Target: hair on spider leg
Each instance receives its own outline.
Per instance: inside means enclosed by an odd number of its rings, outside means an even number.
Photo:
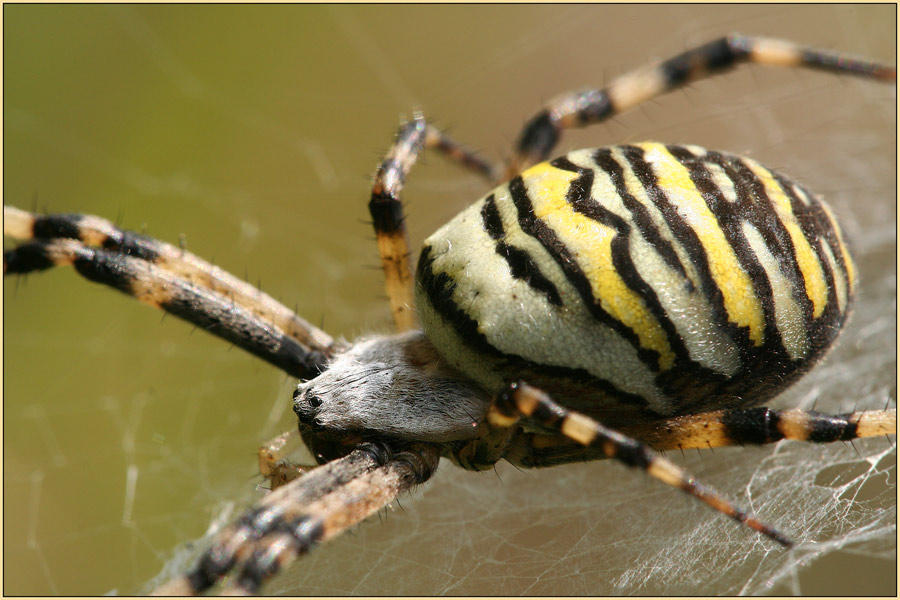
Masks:
[[[495,464],[492,469],[492,470],[495,475],[495,476],[500,483],[503,484],[503,481],[501,476],[497,468],[496,464]],[[522,469],[517,466],[516,467],[518,471],[522,472]]]
[[[856,453],[858,458],[862,460],[862,456],[852,439],[847,441],[849,442],[849,443]]]

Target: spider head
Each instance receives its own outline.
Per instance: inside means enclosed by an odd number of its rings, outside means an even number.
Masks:
[[[322,399],[317,393],[310,389],[309,381],[298,385],[293,395],[293,409],[298,418],[300,423],[311,427],[322,424],[316,421],[317,410],[322,404]]]
[[[381,336],[360,340],[335,358],[319,376],[299,384],[294,394],[293,409],[298,418],[300,431],[316,458],[347,454],[362,440],[377,438],[390,438],[407,441],[442,442],[474,438],[490,401],[490,396],[473,382],[463,377],[446,364],[422,332],[416,331],[390,336]]]
[[[325,427],[321,419],[317,418],[318,408],[322,406],[323,399],[311,389],[307,382],[298,386],[293,395],[293,408],[298,418],[299,431],[305,444],[317,461],[321,464],[340,458],[348,454],[360,443],[365,439],[358,433]]]

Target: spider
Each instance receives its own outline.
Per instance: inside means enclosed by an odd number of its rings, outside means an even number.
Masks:
[[[691,146],[649,143],[576,151],[546,163],[564,129],[595,123],[661,93],[743,62],[804,66],[887,80],[895,80],[895,70],[844,55],[734,34],[613,81],[607,88],[567,94],[552,101],[527,124],[503,172],[417,116],[402,128],[375,177],[370,204],[397,334],[338,342],[253,287],[182,249],[125,231],[98,217],[71,215],[39,216],[5,206],[4,233],[27,242],[4,254],[4,273],[26,273],[68,263],[82,274],[200,326],[303,380],[292,398],[299,431],[280,436],[260,450],[260,469],[276,489],[220,535],[191,572],[159,589],[159,593],[200,593],[233,572],[232,592],[253,593],[289,561],[368,516],[432,475],[441,456],[473,471],[491,468],[501,458],[527,468],[598,458],[615,458],[674,486],[783,545],[792,544],[788,537],[738,508],[652,450],[773,442],[783,438],[826,442],[895,432],[895,411],[868,411],[836,416],[797,411],[774,411],[758,406],[807,371],[832,344],[846,316],[856,283],[853,265],[829,207],[793,181],[748,159]],[[499,186],[427,240],[413,282],[399,194],[413,163],[428,147]],[[297,432],[322,466],[309,470],[283,461],[283,452]],[[416,329],[415,303],[426,333]]]

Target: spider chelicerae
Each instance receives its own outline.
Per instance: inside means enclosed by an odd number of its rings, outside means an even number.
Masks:
[[[254,288],[182,250],[120,230],[100,218],[69,215],[38,216],[5,207],[5,234],[30,241],[5,254],[5,273],[21,273],[69,263],[81,273],[199,325],[304,380],[293,399],[303,439],[324,466],[306,473],[280,460],[289,435],[278,438],[261,452],[261,469],[277,489],[221,535],[194,570],[159,591],[199,593],[234,571],[233,591],[252,592],[291,559],[369,515],[430,476],[442,454],[468,469],[487,469],[502,457],[522,466],[543,466],[590,458],[615,457],[689,493],[784,545],[791,542],[782,534],[735,507],[650,450],[764,442],[785,438],[827,441],[894,432],[894,411],[871,411],[838,417],[754,408],[807,369],[830,345],[845,317],[855,283],[852,265],[828,208],[799,186],[751,161],[690,146],[632,145],[576,152],[544,165],[563,129],[596,122],[665,91],[743,61],[815,67],[891,80],[893,69],[771,40],[731,36],[614,81],[605,89],[568,94],[553,101],[527,125],[503,173],[418,117],[403,127],[377,174],[370,202],[398,335],[345,344],[335,341]],[[493,182],[508,182],[427,241],[418,269],[419,307],[429,338],[415,330],[412,281],[399,198],[404,179],[423,148],[435,150]],[[712,221],[674,221],[673,213],[700,215],[687,204],[662,208],[675,189],[709,205]],[[772,209],[727,220],[729,205],[748,206],[768,195]],[[591,233],[584,249],[566,234],[585,230],[585,218],[610,229]],[[592,213],[602,176],[607,178],[612,194]],[[630,244],[645,248],[632,254],[618,244],[631,229],[640,233]],[[696,189],[690,196],[676,171],[682,168]],[[566,215],[556,201],[576,207],[577,216]],[[503,274],[509,286],[490,287]],[[787,209],[772,194],[780,187]],[[678,283],[666,269],[682,273]],[[800,285],[809,300],[797,299]]]

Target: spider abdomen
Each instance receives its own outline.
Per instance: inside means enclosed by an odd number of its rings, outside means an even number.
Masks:
[[[748,159],[695,147],[647,143],[576,151],[529,169],[466,209],[425,242],[417,272],[416,301],[427,335],[449,363],[492,392],[519,378],[556,393],[563,402],[612,423],[626,423],[648,412],[663,415],[692,413],[713,407],[760,404],[810,368],[834,341],[846,317],[855,284],[854,267],[834,217],[826,205],[795,182]]]

